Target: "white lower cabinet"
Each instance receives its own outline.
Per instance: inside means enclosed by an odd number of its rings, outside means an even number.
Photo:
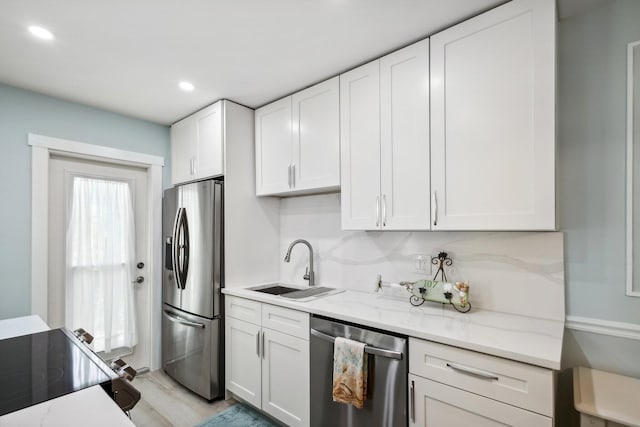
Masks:
[[[302,426],[309,425],[309,342],[280,332],[264,328],[263,333],[264,340],[262,370],[262,409],[269,414],[290,426]]]
[[[553,427],[551,418],[465,391],[414,375],[409,374],[409,386],[410,400],[413,405],[410,409],[410,426],[431,427],[467,427],[471,426],[478,427],[508,426],[519,427]]]
[[[226,388],[236,396],[244,400],[289,426],[308,426],[310,409],[308,314],[298,311],[228,296],[226,300],[225,354],[226,360]]]
[[[227,389],[243,399],[257,407],[261,407],[261,367],[262,361],[260,355],[260,340],[261,328],[251,323],[227,317],[225,326],[226,342],[225,352]]]
[[[409,350],[409,376],[410,426],[438,427],[499,426],[530,427],[553,427],[555,377],[551,370],[464,349],[410,337]]]

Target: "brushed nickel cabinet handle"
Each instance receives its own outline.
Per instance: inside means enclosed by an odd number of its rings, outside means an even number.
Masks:
[[[461,373],[478,377],[490,380],[499,380],[499,376],[492,373],[477,369],[465,366],[452,363],[447,363],[446,366],[452,369]]]
[[[260,351],[260,331],[258,331],[258,333],[256,335],[256,352],[258,357],[260,357],[261,356]]]
[[[296,176],[295,172],[296,166],[294,163],[292,166],[292,185],[294,189],[296,185]]]
[[[386,227],[387,212],[386,201],[386,196],[384,193],[382,196],[382,218],[383,216],[382,223],[383,227]]]
[[[437,227],[437,193],[435,190],[432,195],[432,215],[433,225]]]

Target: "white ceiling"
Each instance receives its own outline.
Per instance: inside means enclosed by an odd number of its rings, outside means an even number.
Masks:
[[[226,98],[254,108],[379,56],[504,2],[500,0],[130,0],[91,1],[82,0],[3,0],[0,9],[0,82],[168,125],[218,99]],[[52,31],[57,39],[47,42],[33,38],[25,28],[29,25],[40,25]],[[191,81],[197,89],[189,93],[181,91],[176,84],[182,80]]]

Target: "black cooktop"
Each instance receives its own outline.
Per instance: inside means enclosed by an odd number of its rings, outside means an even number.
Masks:
[[[62,328],[39,333],[0,340],[0,416],[5,414],[79,390],[99,384],[108,384],[115,374],[93,353],[70,333]]]

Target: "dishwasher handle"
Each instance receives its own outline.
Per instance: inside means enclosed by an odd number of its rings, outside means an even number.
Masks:
[[[364,352],[368,354],[401,360],[403,359],[403,353],[398,351],[384,349],[367,345],[365,344]],[[334,344],[336,337],[330,335],[312,328],[311,327],[310,332],[313,336]]]

